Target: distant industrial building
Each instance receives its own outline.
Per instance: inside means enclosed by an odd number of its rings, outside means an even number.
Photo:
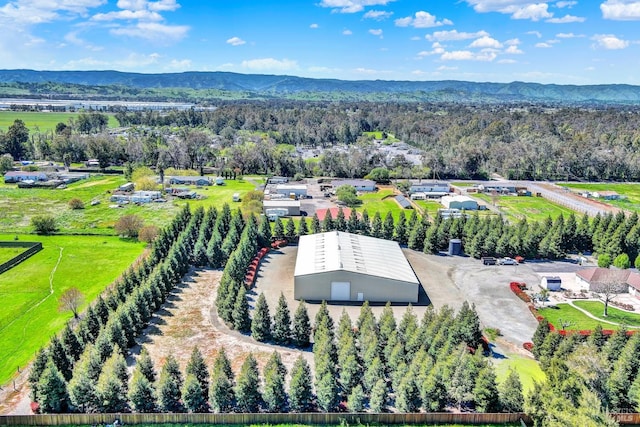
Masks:
[[[372,192],[376,190],[376,186],[375,182],[371,180],[359,179],[351,179],[347,180],[335,180],[331,183],[334,190],[335,190],[341,186],[346,185],[353,186],[357,191],[368,192]]]
[[[395,302],[414,303],[418,301],[419,281],[397,242],[343,232],[333,231],[300,237],[294,275],[294,297],[299,300]]]
[[[448,182],[430,181],[417,184],[412,184],[409,190],[409,194],[413,196],[414,194],[419,193],[425,196],[417,196],[422,199],[431,198],[437,198],[448,195],[450,191],[450,186]]]
[[[269,214],[268,210],[286,210],[286,215],[281,216],[300,216],[300,201],[288,199],[278,199],[276,200],[263,200],[263,207],[265,214]]]
[[[471,210],[478,210],[478,205],[477,201],[467,196],[456,195],[454,196],[445,196],[441,198],[441,203],[444,207],[446,209]]]
[[[47,175],[42,172],[16,171],[9,171],[4,174],[4,179],[5,183],[16,183],[24,181],[47,181],[48,179]]]
[[[288,177],[278,176],[273,176],[269,178],[267,182],[270,184],[285,184],[289,182],[289,178]]]
[[[280,184],[276,186],[275,193],[283,195],[289,198],[292,194],[296,198],[306,197],[307,193],[307,185],[303,184]]]

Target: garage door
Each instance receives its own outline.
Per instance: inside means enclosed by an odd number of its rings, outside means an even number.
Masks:
[[[331,300],[338,301],[346,301],[350,300],[350,282],[331,282]]]

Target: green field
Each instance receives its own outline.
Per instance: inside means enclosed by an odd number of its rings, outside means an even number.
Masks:
[[[77,287],[84,294],[86,303],[91,301],[115,279],[143,252],[144,244],[127,241],[115,237],[99,236],[33,236],[19,235],[20,241],[38,241],[43,243],[43,250],[17,266],[0,275],[0,298],[3,302],[0,312],[0,384],[6,383],[16,372],[18,366],[23,367],[32,359],[36,351],[47,343],[52,335],[60,331],[68,319],[72,317],[70,312],[58,312],[58,298],[63,291],[71,287]],[[0,240],[14,240],[15,234],[0,236]],[[52,279],[53,294],[50,294],[50,279]]]
[[[544,220],[549,216],[555,219],[562,213],[565,217],[575,212],[569,209],[551,202],[541,197],[511,196],[498,196],[497,201],[497,206],[510,220],[515,221],[525,218],[531,221],[540,221]],[[473,196],[484,201],[491,206],[493,202],[491,197],[485,194],[478,194]]]
[[[394,198],[395,192],[389,189],[383,189],[375,192],[365,193],[357,197],[364,202],[356,209],[359,213],[366,209],[370,217],[372,220],[376,212],[379,212],[383,220],[389,211],[392,215],[395,221],[399,216],[401,211],[403,210]],[[405,210],[405,216],[410,216],[412,210]]]
[[[593,330],[599,323],[603,329],[619,329],[614,325],[599,321],[591,318],[577,309],[565,303],[561,303],[552,308],[550,307],[537,310],[541,315],[557,329],[561,329],[562,322],[570,322],[570,326],[566,327],[567,330]]]
[[[574,304],[582,309],[599,318],[612,322],[633,327],[640,327],[640,314],[632,313],[618,309],[610,305],[608,308],[608,315],[605,319],[604,315],[603,317],[604,305],[601,301],[575,301]]]
[[[80,113],[67,112],[27,112],[5,111],[0,111],[0,130],[6,131],[9,126],[17,119],[22,120],[32,133],[37,130],[42,131],[47,131],[54,130],[57,124],[61,122],[67,124],[70,118],[75,119]],[[109,114],[109,118],[108,127],[118,127],[118,122],[113,115]]]
[[[626,197],[626,199],[620,200],[603,200],[604,203],[624,209],[640,212],[640,184],[636,183],[610,183],[590,184],[568,183],[562,183],[558,185],[575,190],[581,190],[593,192],[598,191],[614,191]]]
[[[510,369],[514,369],[519,374],[523,389],[523,393],[526,394],[533,389],[534,381],[540,382],[545,379],[545,374],[541,369],[537,361],[533,359],[514,354],[509,354],[506,358],[498,361],[495,365],[497,380],[498,384],[502,383],[508,375]]]
[[[4,263],[15,257],[21,253],[27,250],[29,248],[21,247],[10,248],[8,247],[0,247],[0,264]]]
[[[114,234],[113,225],[122,215],[133,214],[140,216],[146,224],[161,226],[167,224],[184,204],[188,203],[194,208],[198,206],[213,206],[220,207],[226,202],[231,203],[233,193],[238,192],[243,193],[253,189],[254,185],[248,181],[226,181],[226,185],[197,188],[193,189],[204,198],[197,200],[170,199],[167,203],[153,203],[138,205],[132,204],[117,208],[110,201],[111,192],[126,181],[123,175],[104,175],[96,174],[88,179],[71,184],[65,189],[40,189],[34,188],[20,189],[14,184],[0,183],[0,205],[9,208],[0,210],[0,232],[16,232],[29,233],[33,231],[30,223],[32,216],[46,214],[55,216],[60,234],[95,234],[110,235]],[[85,209],[73,210],[69,208],[68,201],[76,197],[85,203]],[[101,201],[96,206],[90,205],[93,200]]]

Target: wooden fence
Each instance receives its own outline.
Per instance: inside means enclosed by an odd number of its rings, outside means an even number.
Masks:
[[[10,269],[19,264],[33,255],[43,249],[42,243],[38,242],[24,242],[7,241],[3,242],[0,242],[0,247],[10,248],[21,247],[28,248],[23,252],[0,265],[0,274]]]
[[[123,424],[234,424],[238,425],[261,424],[301,424],[320,425],[325,424],[338,425],[342,423],[355,424],[380,424],[384,425],[397,424],[511,424],[519,425],[522,420],[531,426],[529,417],[522,413],[378,413],[374,414],[362,413],[229,413],[222,414],[203,413],[125,413],[121,414],[60,414],[0,416],[0,425],[11,426],[100,425],[112,424],[117,418]]]

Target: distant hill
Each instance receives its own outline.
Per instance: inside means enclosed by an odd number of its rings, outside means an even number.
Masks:
[[[17,96],[27,94],[77,94],[123,93],[122,88],[145,91],[149,94],[163,93],[170,89],[184,89],[192,92],[181,95],[188,98],[195,92],[204,92],[213,99],[216,91],[225,92],[228,99],[230,93],[243,94],[237,98],[331,99],[384,99],[385,94],[391,99],[405,101],[495,102],[529,102],[597,104],[640,104],[640,86],[616,84],[582,86],[529,83],[522,82],[502,83],[483,83],[460,81],[405,81],[316,79],[291,76],[244,74],[225,72],[196,72],[147,74],[112,71],[38,71],[25,70],[0,70],[0,96]],[[88,87],[118,87],[119,90],[96,92],[80,90],[79,86]]]

